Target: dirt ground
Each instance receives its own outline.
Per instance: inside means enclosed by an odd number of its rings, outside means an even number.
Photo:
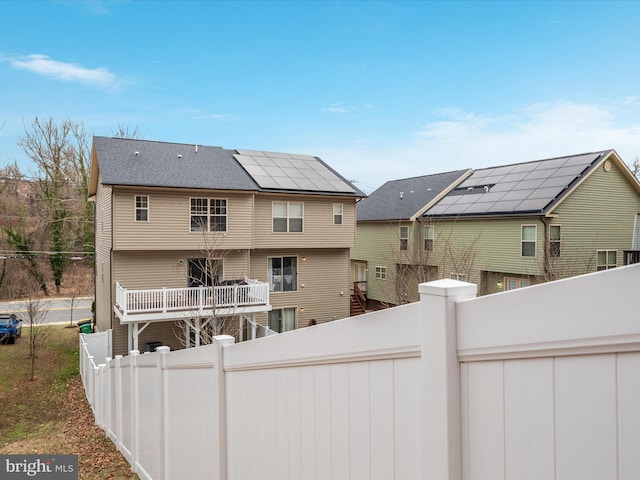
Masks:
[[[64,326],[51,326],[45,346],[39,351],[35,364],[35,377],[31,381],[28,341],[28,332],[23,331],[23,336],[13,345],[0,345],[0,403],[3,412],[0,416],[0,454],[78,454],[79,478],[85,480],[117,479],[122,480],[137,479],[129,465],[102,429],[95,424],[93,414],[87,401],[78,368],[78,329]]]

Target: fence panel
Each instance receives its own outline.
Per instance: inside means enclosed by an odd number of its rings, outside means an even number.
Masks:
[[[405,315],[394,317],[395,329],[389,329],[388,315],[355,318],[234,345],[225,348],[225,373],[227,385],[228,478],[307,478],[384,477],[390,472],[392,477],[420,477],[420,411],[419,305],[415,304],[398,309]],[[381,453],[372,464],[373,451]]]
[[[216,394],[216,384],[213,364],[217,362],[215,347],[210,345],[198,348],[178,351],[165,355],[164,370],[165,446],[166,478],[181,479],[212,478],[212,472],[216,471],[216,457],[211,451],[216,442],[216,436],[219,429],[218,412],[213,409],[212,400]]]
[[[134,421],[133,402],[134,404],[133,391],[134,380],[133,371],[133,360],[135,355],[129,355],[118,360],[119,364],[119,387],[117,390],[117,400],[120,408],[118,416],[118,429],[119,439],[118,448],[131,465],[133,461],[134,441]]]
[[[458,323],[458,351],[462,361],[462,388],[463,478],[640,478],[640,464],[636,448],[640,441],[640,414],[637,407],[640,402],[640,325],[634,293],[640,269],[635,265],[457,303]],[[602,302],[602,293],[607,291],[607,302]]]
[[[162,403],[162,396],[163,390],[161,381],[162,371],[160,367],[161,353],[158,352],[135,356],[134,404],[135,438],[135,459],[134,468],[137,473],[147,478],[163,478],[163,435],[162,420],[163,416]]]

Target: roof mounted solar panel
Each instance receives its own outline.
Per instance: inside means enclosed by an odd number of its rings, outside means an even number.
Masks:
[[[597,152],[584,154],[489,168],[477,170],[436,205],[428,211],[427,215],[463,216],[467,215],[524,214],[543,211],[555,202],[576,182],[586,173],[605,152]],[[450,201],[455,198],[455,202]]]
[[[346,182],[325,165],[322,161],[314,157],[306,155],[244,150],[236,150],[234,157],[259,186],[266,189],[297,190],[339,193],[355,193],[354,189]]]

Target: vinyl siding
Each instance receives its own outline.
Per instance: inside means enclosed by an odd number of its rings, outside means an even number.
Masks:
[[[434,221],[435,231],[434,258],[440,268],[441,278],[449,278],[452,273],[462,273],[467,275],[467,281],[480,285],[482,270],[512,273],[525,276],[540,276],[543,257],[544,226],[538,217],[524,217],[519,218],[452,220],[438,220]],[[535,257],[523,257],[521,253],[522,245],[521,238],[523,225],[536,225],[536,242]]]
[[[267,259],[271,257],[298,256],[298,290],[291,292],[270,292],[270,302],[274,309],[294,307],[298,309],[296,323],[296,328],[307,326],[309,320],[315,319],[320,323],[348,317],[349,313],[349,249],[298,249],[294,251],[283,249],[263,250],[251,253],[251,277],[266,282],[268,281],[268,266]],[[267,323],[267,314],[259,316],[258,320],[262,325]],[[304,308],[304,312],[299,311],[300,307]],[[303,255],[307,260],[302,261]]]
[[[182,191],[178,192],[163,191],[156,189],[130,189],[118,188],[114,196],[114,250],[184,250],[204,248],[206,239],[207,244],[226,249],[244,249],[252,247],[253,237],[252,215],[253,211],[253,195],[224,192],[204,192],[200,191],[186,192]],[[227,198],[227,233],[208,232],[205,237],[204,232],[190,232],[190,198]],[[147,195],[149,199],[149,220],[144,222],[135,221],[135,195]]]
[[[188,258],[206,258],[206,254],[199,250],[187,251],[114,252],[114,267],[113,271],[114,285],[117,281],[128,289],[183,288],[188,286]],[[139,337],[139,347],[142,351],[146,342],[159,341],[174,348],[182,348],[175,332],[180,329],[182,324],[169,321],[156,324],[150,324]],[[242,278],[248,275],[248,251],[239,251],[227,252],[223,258],[223,279],[233,279]],[[114,320],[114,352],[121,354],[127,354],[128,325],[120,325],[117,316]]]
[[[207,257],[201,250],[188,251],[126,252],[114,252],[114,283],[119,282],[129,289],[178,288],[187,287],[188,279],[188,258],[202,258]],[[246,251],[234,251],[226,253],[223,257],[223,279],[235,279],[247,276],[248,268],[248,259]]]
[[[304,197],[297,195],[280,196],[270,195],[256,195],[255,208],[255,248],[299,248],[303,246],[307,248],[323,248],[329,245],[338,248],[349,248],[355,244],[355,199],[351,198]],[[273,233],[272,212],[272,205],[273,201],[288,202],[304,202],[304,211],[303,232],[279,233]],[[343,225],[333,225],[333,203],[343,203]]]
[[[396,264],[415,264],[426,258],[418,253],[421,244],[418,233],[420,226],[417,222],[397,222],[359,223],[356,230],[356,245],[351,251],[351,260],[367,261],[367,297],[378,301],[393,304],[400,304],[408,298],[399,298],[400,291],[396,286]],[[401,225],[409,227],[409,242],[407,251],[401,251],[399,234]],[[386,267],[387,273],[387,279],[376,279],[376,266]],[[414,301],[417,297],[417,290],[415,297],[411,297],[408,301]],[[351,271],[351,281],[353,281],[353,271]],[[425,260],[431,265],[430,259]]]
[[[601,166],[554,211],[559,216],[552,221],[561,225],[563,244],[562,256],[570,260],[578,255],[581,268],[587,271],[595,271],[595,250],[618,250],[618,265],[622,265],[622,251],[632,247],[634,224],[638,211],[638,194],[621,172],[618,166],[612,162],[612,169],[606,173]]]
[[[105,187],[100,182],[96,194],[95,245],[95,277],[96,303],[95,307],[96,321],[96,326],[98,331],[105,331],[112,327],[112,300],[110,286],[111,288],[111,237],[112,215],[111,200],[112,192],[111,188]]]

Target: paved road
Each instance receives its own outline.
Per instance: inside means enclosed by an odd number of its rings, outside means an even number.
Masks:
[[[73,301],[73,313],[71,310],[71,299],[66,298],[57,298],[53,299],[45,298],[39,300],[42,304],[42,309],[46,314],[43,324],[70,324],[72,319],[74,325],[79,321],[91,318],[91,304],[93,299],[90,297],[76,297]],[[26,323],[27,321],[27,301],[19,300],[21,301],[0,302],[0,313],[14,313]]]

